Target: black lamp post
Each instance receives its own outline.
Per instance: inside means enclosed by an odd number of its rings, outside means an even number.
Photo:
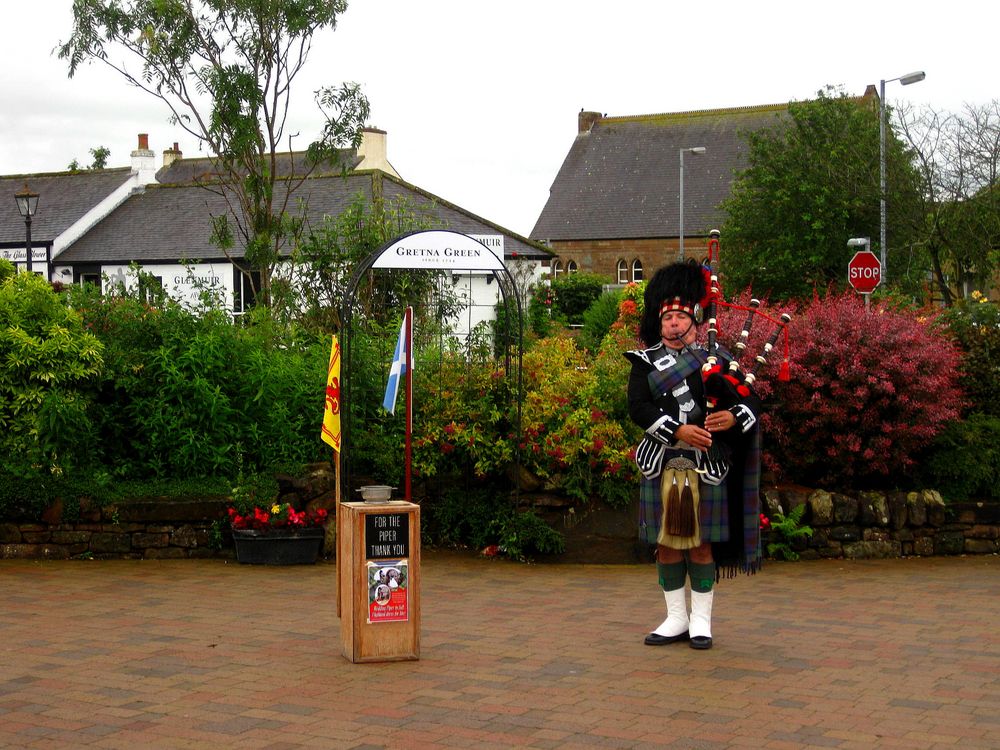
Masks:
[[[31,229],[32,218],[36,212],[39,196],[38,194],[31,191],[25,183],[23,190],[15,193],[15,198],[18,209],[22,217],[24,217],[26,228],[26,267],[28,272],[32,274],[32,252]]]

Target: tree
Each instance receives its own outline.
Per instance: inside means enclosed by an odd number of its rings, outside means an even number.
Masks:
[[[788,121],[772,129],[747,133],[748,165],[735,179],[731,196],[722,204],[728,216],[723,228],[726,250],[722,257],[722,270],[731,289],[752,285],[757,293],[783,299],[807,296],[817,287],[845,286],[849,237],[878,237],[879,219],[879,126],[877,100],[852,98],[828,87],[812,101],[790,103]],[[913,226],[913,215],[920,210],[918,177],[911,164],[911,155],[896,137],[888,137],[887,146],[889,227],[893,230],[891,248],[904,247],[911,239],[902,230]],[[895,284],[913,286],[920,275],[915,268],[910,274],[895,273],[890,277]]]
[[[1000,100],[986,105],[967,105],[959,115],[940,112],[928,107],[918,109],[908,108],[901,111],[900,129],[915,153],[923,187],[923,219],[915,229],[929,257],[934,282],[946,305],[951,306],[955,300],[966,297],[974,290],[987,288],[1000,265]]]
[[[429,207],[422,207],[403,197],[389,199],[382,197],[380,189],[371,203],[360,195],[337,217],[325,217],[319,225],[305,227],[302,240],[293,257],[294,265],[289,269],[297,283],[282,284],[281,311],[295,317],[309,329],[335,333],[341,329],[340,312],[352,271],[367,256],[391,239],[408,232],[443,227],[442,221],[436,218]],[[406,303],[428,299],[437,285],[438,272],[394,270],[365,276],[355,294],[357,316],[387,324]],[[453,300],[443,314],[453,313]]]
[[[90,166],[85,169],[91,170],[100,170],[106,168],[108,158],[111,153],[109,149],[103,146],[99,146],[90,150],[93,160]],[[84,170],[75,157],[68,166],[66,170],[75,172]]]
[[[294,80],[306,63],[315,33],[333,26],[346,8],[346,0],[88,0],[73,3],[74,23],[70,40],[59,45],[59,57],[68,60],[71,78],[83,63],[95,61],[108,65],[135,86],[163,102],[171,113],[171,121],[207,144],[221,182],[205,186],[226,197],[230,213],[213,218],[213,240],[232,259],[230,254],[238,239],[248,266],[261,272],[260,300],[269,303],[271,277],[284,247],[294,242],[302,223],[287,213],[297,186],[317,163],[337,161],[340,147],[358,147],[369,110],[368,102],[355,83],[317,90],[315,98],[325,122],[317,139],[309,145],[305,162],[279,163],[277,152],[283,141]]]

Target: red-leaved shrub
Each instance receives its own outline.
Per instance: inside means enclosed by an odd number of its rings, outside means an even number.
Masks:
[[[777,384],[763,423],[770,468],[784,478],[814,486],[856,487],[901,486],[923,448],[951,421],[959,418],[963,398],[957,383],[959,351],[935,322],[934,315],[902,310],[875,302],[867,312],[860,296],[849,292],[815,298],[794,317],[791,326],[791,382]]]

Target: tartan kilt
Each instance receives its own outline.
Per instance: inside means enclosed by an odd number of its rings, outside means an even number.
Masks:
[[[726,483],[717,486],[709,485],[702,482],[698,485],[699,499],[699,520],[702,542],[729,542],[730,529]],[[662,503],[660,495],[662,473],[653,479],[640,477],[639,518],[639,539],[649,544],[656,544],[660,529],[660,522],[662,515]]]

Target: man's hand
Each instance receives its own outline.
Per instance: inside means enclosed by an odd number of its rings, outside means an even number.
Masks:
[[[721,410],[708,415],[705,422],[706,429],[710,432],[719,432],[727,430],[734,426],[735,422],[735,418],[733,414],[726,410]]]
[[[700,450],[708,450],[712,444],[712,434],[707,430],[697,426],[688,424],[684,424],[675,430],[674,435],[678,440],[681,440]]]

